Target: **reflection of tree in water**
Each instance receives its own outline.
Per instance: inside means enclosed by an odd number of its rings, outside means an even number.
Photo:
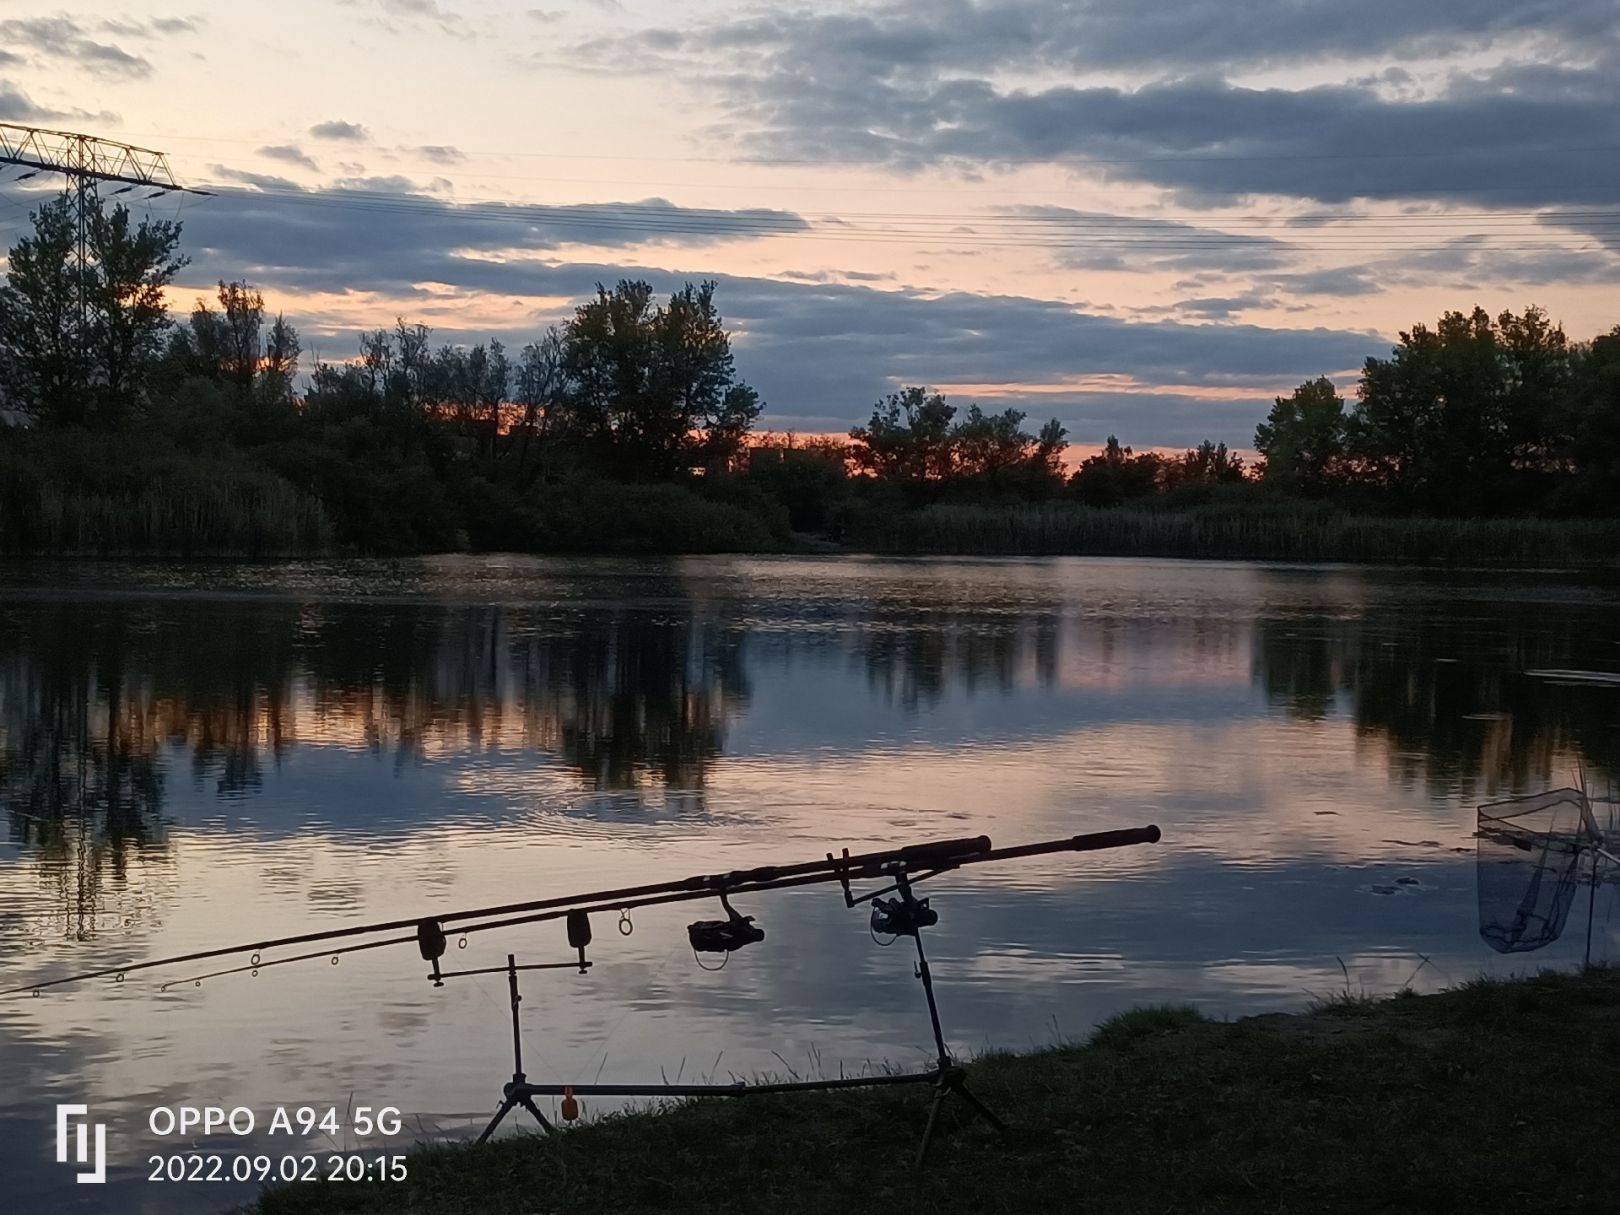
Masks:
[[[107,805],[123,838],[129,804],[146,806],[154,822],[161,799],[164,747],[186,752],[194,775],[227,797],[256,790],[265,770],[300,740],[332,742],[392,754],[397,764],[430,760],[441,754],[497,746],[553,753],[596,790],[629,790],[652,780],[672,788],[700,788],[723,741],[724,727],[747,699],[741,627],[695,615],[672,581],[657,612],[610,607],[581,612],[421,601],[302,604],[281,599],[180,597],[156,601],[113,598],[12,606],[0,649],[0,728],[4,728],[4,790],[19,823],[43,806],[47,818],[91,801]],[[75,765],[98,775],[100,792],[92,796],[64,784]]]
[[[1582,604],[1421,598],[1405,605],[1372,604],[1356,619],[1325,611],[1257,621],[1254,670],[1268,697],[1297,717],[1314,720],[1328,716],[1343,697],[1360,732],[1388,741],[1391,767],[1403,782],[1423,781],[1437,795],[1457,793],[1465,798],[1568,782],[1567,755],[1578,752],[1599,774],[1620,772],[1620,688],[1563,686],[1525,673],[1532,670],[1611,669],[1617,656],[1612,619],[1605,610]]]
[[[747,703],[743,634],[739,628],[694,619],[654,620],[617,616],[591,619],[574,637],[529,643],[541,652],[534,668],[550,676],[544,689],[525,699],[557,724],[557,750],[599,790],[636,788],[650,773],[670,789],[700,789],[721,749],[725,723]]]
[[[372,750],[404,765],[493,746],[552,754],[596,792],[701,791],[731,720],[747,700],[741,629],[695,616],[680,602],[655,614],[614,608],[581,614],[432,602],[303,604],[255,598],[110,599],[13,603],[0,622],[0,797],[12,836],[54,888],[47,900],[75,934],[92,933],[99,915],[128,915],[130,861],[166,857],[162,820],[167,755],[186,756],[194,780],[229,798],[256,790],[265,772],[301,740]]]
[[[700,789],[722,745],[725,724],[746,702],[741,629],[666,609],[658,614],[614,608],[566,618],[516,608],[406,605],[380,612],[363,606],[341,605],[312,610],[305,656],[314,718],[321,732],[363,738],[368,748],[393,751],[397,764],[427,759],[440,752],[494,746],[522,748],[556,755],[596,791],[633,791],[651,780],[671,789]]]
[[[132,867],[165,860],[161,826],[162,776],[158,759],[164,735],[162,719],[117,656],[100,650],[101,629],[68,606],[41,613],[37,629],[24,629],[8,618],[0,646],[0,796],[11,840],[29,850],[45,892],[42,914],[28,901],[26,932],[88,938],[107,919],[135,918],[149,911],[151,894],[132,878]]]
[[[906,710],[914,710],[940,700],[956,684],[969,693],[994,690],[1006,693],[1032,682],[1049,687],[1057,678],[1061,614],[1056,607],[1019,612],[980,613],[965,609],[918,611],[899,615],[892,609],[857,622],[852,642],[869,684]]]

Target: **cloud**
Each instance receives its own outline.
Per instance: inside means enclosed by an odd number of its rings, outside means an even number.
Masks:
[[[448,16],[434,0],[377,0],[378,5],[389,12],[403,15],[431,17],[442,20]]]
[[[440,6],[436,0],[338,0],[343,6],[353,8],[372,7],[389,16],[401,18],[408,22],[430,24],[444,33],[459,37],[469,36],[461,16]],[[384,21],[383,26],[392,32],[394,28]]]
[[[225,166],[215,165],[212,172],[227,180],[249,186],[261,191],[279,191],[298,192],[304,189],[299,184],[287,178],[231,168]]]
[[[1385,289],[1387,283],[1380,281],[1376,268],[1369,266],[1349,266],[1328,268],[1265,276],[1262,281],[1275,290],[1294,296],[1321,296],[1341,298],[1376,294]]]
[[[145,22],[129,18],[103,20],[97,27],[98,31],[124,37],[151,38],[200,32],[206,22],[202,17],[161,17]]]
[[[1588,203],[1613,199],[1612,151],[1620,145],[1620,10],[1609,0],[1519,4],[1488,0],[1466,6],[1276,0],[1237,5],[1211,0],[1169,0],[1147,8],[1111,0],[1063,6],[1027,1],[897,0],[861,13],[770,12],[690,29],[657,28],[583,43],[572,54],[595,65],[633,63],[687,71],[726,101],[744,156],[883,164],[903,171],[937,163],[975,168],[1059,162],[1103,179],[1160,186],[1191,202],[1230,203],[1251,195],[1278,195],[1340,204],[1354,199],[1433,198],[1490,205]],[[1406,58],[1425,71],[1334,79],[1332,66],[1312,68],[1310,84],[1264,85],[1240,78],[1257,65],[1300,67],[1343,59],[1348,47],[1354,55]],[[1074,79],[1105,70],[1116,79]]]
[[[93,119],[106,122],[117,122],[117,116],[107,111],[93,113],[78,109],[58,109],[38,104],[29,96],[5,81],[0,81],[0,120],[28,123],[69,119]]]
[[[362,125],[341,120],[328,120],[316,124],[310,128],[308,133],[314,138],[336,141],[361,142],[370,141],[370,132]]]
[[[1279,303],[1276,297],[1260,291],[1254,291],[1235,296],[1211,297],[1197,297],[1180,300],[1166,311],[1181,315],[1190,315],[1211,319],[1226,319],[1239,312],[1277,307]]]
[[[1620,147],[1620,88],[1577,71],[1535,92],[1458,87],[1439,98],[1410,102],[1384,100],[1370,89],[1331,85],[1295,90],[1246,88],[1215,79],[1178,80],[1134,89],[1056,87],[1035,92],[997,89],[987,82],[948,82],[914,97],[873,89],[848,114],[849,98],[832,101],[824,94],[772,92],[756,98],[771,148],[811,157],[836,150],[861,158],[899,163],[962,161],[1006,165],[1025,160],[1080,160],[1105,179],[1150,184],[1173,190],[1187,202],[1224,202],[1267,193],[1339,204],[1357,199],[1433,198],[1487,205],[1609,202],[1614,197],[1613,162],[1593,152],[1601,146]]]
[[[1048,241],[1058,263],[1065,268],[1104,271],[1151,272],[1188,272],[1207,269],[1229,271],[1270,269],[1293,261],[1299,253],[1285,241],[1252,232],[1230,232],[1177,220],[1138,217],[1044,205],[996,208],[999,214],[1027,221],[1022,230]]]
[[[318,171],[319,167],[316,161],[294,145],[272,145],[261,147],[257,150],[259,155],[291,164],[313,171]]]
[[[616,41],[649,49],[740,53],[755,59],[788,53],[821,78],[831,69],[844,78],[987,76],[1011,69],[1056,69],[1070,74],[1089,71],[1190,72],[1389,58],[1409,60],[1530,45],[1580,48],[1615,38],[1617,19],[1611,0],[1473,0],[1465,5],[1415,5],[1403,0],[1365,0],[1352,6],[1337,0],[1167,0],[1147,7],[1134,0],[1088,0],[1060,5],[1043,0],[892,0],[855,11],[820,11],[811,7],[755,13],[683,29],[659,27],[637,31]]]
[[[1541,222],[1547,226],[1577,233],[1595,242],[1613,257],[1620,258],[1620,230],[1616,227],[1612,216],[1587,212],[1568,214],[1552,212],[1542,216]],[[1580,281],[1613,281],[1617,277],[1615,263],[1587,254],[1567,269],[1580,273]]]
[[[445,145],[419,145],[413,149],[416,154],[434,163],[445,165],[460,163],[466,159],[465,154],[457,148]]]
[[[1578,232],[1582,223],[1590,223],[1592,239],[1608,242],[1608,249],[1500,248],[1483,237],[1461,237],[1429,250],[1406,253],[1374,262],[1364,269],[1385,286],[1408,287],[1432,287],[1440,283],[1451,289],[1466,290],[1507,283],[1534,286],[1581,284],[1612,284],[1620,274],[1620,241],[1604,222],[1576,219],[1565,222]]]
[[[0,20],[0,41],[30,49],[50,59],[71,61],[93,74],[111,79],[145,78],[151,74],[152,66],[146,59],[130,53],[115,45],[96,41],[87,36],[85,28],[69,16]]]
[[[404,177],[356,177],[322,189],[309,189],[283,177],[215,165],[214,174],[252,189],[226,191],[188,214],[185,244],[196,261],[288,291],[410,293],[421,283],[448,284],[463,291],[524,295],[543,294],[538,256],[566,248],[697,247],[746,238],[760,225],[775,231],[805,231],[809,223],[793,212],[767,210],[693,211],[657,198],[631,204],[586,204],[575,206],[526,206],[492,203],[456,204],[432,195],[437,182],[423,184]]]

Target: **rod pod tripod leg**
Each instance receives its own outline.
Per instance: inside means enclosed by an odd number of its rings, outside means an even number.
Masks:
[[[507,972],[509,984],[513,1039],[514,1067],[512,1078],[503,1088],[503,1100],[495,1115],[476,1140],[479,1145],[486,1142],[504,1119],[514,1108],[521,1106],[533,1115],[545,1132],[555,1135],[556,1129],[535,1104],[523,1070],[519,1016],[519,1008],[522,998],[518,990],[517,969],[514,954],[508,954]]]
[[[954,1093],[967,1103],[970,1109],[984,1119],[999,1133],[1007,1129],[1004,1122],[967,1088],[964,1068],[954,1063],[945,1045],[931,974],[918,927],[912,934],[915,941],[918,957],[915,974],[923,986],[928,1006],[936,1049],[936,1072],[933,1097],[927,1122],[913,1164],[913,1168],[921,1168],[928,1153],[941,1109],[947,1097]],[[909,884],[902,881],[899,888],[903,899],[909,902],[912,898]]]

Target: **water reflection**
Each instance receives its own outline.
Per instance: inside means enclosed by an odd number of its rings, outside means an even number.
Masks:
[[[871,569],[829,596],[826,567],[756,573],[757,583],[719,585],[702,563],[641,566],[622,601],[613,568],[547,563],[525,572],[512,603],[446,602],[435,593],[456,568],[418,568],[408,594],[325,598],[225,587],[223,594],[39,594],[37,586],[12,589],[0,629],[0,789],[14,846],[54,885],[57,928],[79,937],[95,932],[107,890],[126,887],[130,864],[162,861],[165,782],[184,778],[224,799],[250,798],[299,746],[369,751],[394,770],[499,752],[547,759],[572,776],[573,790],[623,806],[670,805],[696,815],[732,724],[747,714],[755,671],[787,672],[829,706],[822,745],[859,745],[910,718],[949,716],[952,701],[1079,689],[1116,693],[1112,716],[1131,719],[1130,693],[1150,686],[1256,686],[1292,720],[1324,723],[1342,715],[1385,757],[1395,780],[1468,800],[1547,784],[1577,755],[1600,773],[1617,769],[1616,690],[1600,686],[1560,686],[1528,670],[1603,668],[1617,659],[1611,607],[1603,595],[1560,598],[1418,576],[1247,570],[1240,602],[1221,592],[1190,595],[1174,576],[1087,584],[1026,565],[1010,580],[979,564],[940,577],[926,566]],[[843,701],[894,714],[875,727]],[[864,692],[855,692],[838,673],[859,670]],[[1010,734],[1032,728],[1012,710]]]
[[[1443,594],[1370,602],[1352,617],[1329,605],[1255,621],[1254,670],[1269,699],[1303,720],[1323,720],[1344,711],[1364,736],[1383,745],[1398,781],[1423,785],[1432,794],[1480,798],[1569,780],[1571,773],[1556,768],[1578,754],[1600,774],[1620,770],[1620,699],[1610,687],[1563,683],[1532,673],[1550,670],[1609,670],[1620,664],[1611,605],[1536,601],[1510,594],[1502,599],[1452,598]]]
[[[1496,962],[1473,934],[1472,802],[1568,781],[1581,761],[1599,782],[1616,770],[1620,688],[1565,685],[1531,671],[1620,668],[1614,589],[1577,579],[1111,561],[700,560],[638,563],[450,557],[436,561],[259,567],[0,566],[0,790],[10,835],[0,855],[0,975],[10,982],[277,932],[688,873],[982,829],[1001,844],[1157,820],[1166,844],[1128,856],[1047,861],[942,879],[936,962],[951,1040],[960,1047],[1042,1041],[1140,1000],[1195,999],[1224,1014],[1288,1007],[1341,985],[1340,958],[1370,991],[1459,981]],[[128,1122],[164,1097],[299,1102],[368,1091],[454,1133],[481,1121],[504,1071],[504,1009],[497,990],[425,988],[409,959],[360,955],[342,965],[156,994],[135,982],[0,1007],[0,1163],[41,1206],[93,1201],[41,1169],[37,1110],[88,1095]],[[633,1079],[682,1066],[749,1072],[817,1051],[830,1069],[925,1049],[928,1031],[909,969],[877,949],[838,899],[788,893],[758,904],[771,946],[715,977],[692,969],[679,917],[647,917],[630,939],[599,926],[612,956],[588,977],[537,985],[523,1006],[539,1027],[534,1068],[561,1079]],[[560,942],[541,935],[474,946],[468,963],[499,964],[507,947],[549,958]],[[159,1202],[136,1186],[108,1210]],[[188,1195],[199,1211],[246,1197]]]

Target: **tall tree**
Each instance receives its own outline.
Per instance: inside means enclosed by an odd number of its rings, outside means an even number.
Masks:
[[[525,345],[514,374],[513,400],[517,413],[507,433],[502,456],[512,462],[512,473],[521,489],[550,474],[553,457],[560,446],[558,439],[565,429],[568,392],[563,333],[557,326],[547,329],[539,341]]]
[[[97,386],[98,412],[105,421],[117,422],[140,404],[147,377],[155,363],[168,320],[163,293],[189,259],[177,252],[182,228],[177,222],[146,220],[134,225],[128,208],[120,204],[108,210],[94,209],[89,216],[88,241],[93,260],[87,292],[89,303],[89,347]]]
[[[264,302],[261,294],[242,281],[219,281],[216,296],[220,309],[216,311],[203,300],[198,300],[190,317],[189,341],[200,371],[213,378],[235,386],[243,396],[250,391],[259,372],[263,349]]]
[[[1109,435],[1102,451],[1083,460],[1070,481],[1070,487],[1081,500],[1091,506],[1106,507],[1117,505],[1128,500],[1148,496],[1155,492],[1165,463],[1162,457],[1152,452],[1136,454],[1130,446],[1122,446],[1114,435]]]
[[[1562,450],[1557,453],[1560,466],[1570,474],[1567,484],[1561,487],[1553,506],[1562,511],[1614,515],[1620,511],[1620,324],[1572,353],[1572,375],[1561,402],[1558,430],[1564,437]]]
[[[955,471],[951,432],[956,411],[942,395],[922,386],[907,386],[897,393],[891,393],[875,405],[867,425],[851,429],[852,457],[857,468],[882,480],[918,486],[930,481],[943,481]]]
[[[33,234],[22,238],[9,250],[7,282],[0,290],[0,370],[4,370],[7,399],[12,408],[43,423],[78,423],[87,419],[86,368],[77,339],[77,304],[79,284],[72,265],[77,231],[66,196],[41,205],[32,215]]]
[[[263,343],[264,300],[261,294],[241,281],[219,283],[218,294],[222,312],[222,332],[225,376],[245,393],[251,389],[259,369]]]
[[[1266,420],[1257,427],[1254,444],[1261,456],[1260,472],[1264,480],[1306,494],[1320,493],[1329,488],[1344,472],[1346,428],[1345,403],[1329,378],[1323,377],[1300,384],[1289,397],[1278,397]]]
[[[1569,371],[1568,341],[1538,308],[1517,316],[1507,311],[1495,320],[1477,306],[1471,313],[1447,312],[1433,329],[1420,324],[1403,334],[1389,359],[1368,359],[1362,376],[1358,403],[1348,422],[1348,444],[1362,474],[1387,490],[1398,503],[1447,514],[1497,513],[1527,504],[1543,487],[1556,437],[1551,433],[1557,400]]]
[[[294,393],[293,387],[302,350],[298,332],[279,312],[272,323],[266,339],[262,364],[261,395],[267,403],[275,405],[291,405]]]
[[[1197,448],[1187,450],[1180,458],[1165,462],[1160,479],[1161,484],[1166,490],[1185,486],[1206,486],[1240,483],[1247,478],[1247,472],[1242,457],[1230,451],[1225,443],[1206,440]]]
[[[622,280],[611,292],[598,283],[596,298],[579,307],[562,330],[562,367],[568,381],[568,418],[571,435],[608,474],[635,479],[668,479],[732,453],[760,414],[759,396],[736,378],[730,340],[714,302],[715,283],[687,284],[663,305],[654,304],[650,283]]]
[[[1061,485],[1061,455],[1067,445],[1066,431],[1056,419],[1049,420],[1036,435],[1023,429],[1025,412],[1012,408],[990,415],[973,403],[950,431],[954,475],[971,481],[980,489],[995,493],[1011,492],[1026,496],[1041,496]]]

